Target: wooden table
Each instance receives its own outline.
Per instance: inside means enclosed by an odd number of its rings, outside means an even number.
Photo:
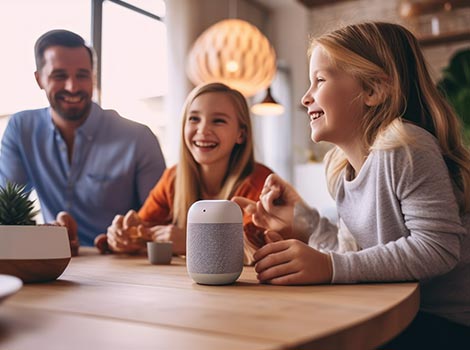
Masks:
[[[12,350],[35,349],[86,349],[112,350],[123,349],[289,349],[371,349],[387,341],[407,326],[418,310],[419,288],[417,283],[404,283],[314,286],[281,286],[259,285],[253,267],[246,267],[237,283],[227,286],[205,286],[195,284],[187,274],[184,259],[175,257],[171,265],[150,265],[145,257],[100,255],[91,248],[81,249],[81,256],[73,259],[60,279],[50,283],[25,285],[20,291],[0,305],[0,348]]]

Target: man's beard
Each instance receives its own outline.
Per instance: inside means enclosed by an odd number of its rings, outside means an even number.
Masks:
[[[79,92],[79,93],[73,95],[65,93],[60,93],[56,94],[54,98],[51,102],[51,106],[58,115],[65,120],[72,121],[77,121],[85,118],[88,114],[91,108],[91,100],[86,93]],[[85,104],[82,108],[78,106],[74,108],[69,107],[67,108],[62,108],[62,104],[64,103],[61,99],[62,95],[67,95],[70,97],[76,96],[80,96]]]

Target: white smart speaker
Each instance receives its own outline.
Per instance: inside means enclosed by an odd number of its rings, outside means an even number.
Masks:
[[[194,203],[188,211],[187,224],[187,270],[192,279],[199,284],[218,285],[229,284],[235,282],[241,274],[243,267],[243,218],[241,208],[235,203],[228,200],[202,200]]]

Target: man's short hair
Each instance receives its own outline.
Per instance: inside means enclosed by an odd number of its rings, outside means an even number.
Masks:
[[[79,35],[70,31],[61,29],[57,29],[46,32],[36,40],[35,47],[34,46],[36,67],[37,71],[41,70],[45,64],[44,55],[45,50],[50,47],[55,46],[62,46],[72,48],[83,47],[89,52],[91,64],[93,68],[93,52],[91,48],[87,46],[84,39]]]

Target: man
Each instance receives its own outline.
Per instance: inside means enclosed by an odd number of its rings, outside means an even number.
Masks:
[[[104,232],[116,214],[139,208],[165,169],[165,162],[157,139],[148,127],[123,118],[115,111],[102,109],[92,101],[93,85],[93,54],[80,35],[64,30],[52,30],[41,36],[35,44],[36,73],[35,77],[39,87],[45,91],[50,104],[48,108],[24,111],[14,114],[10,119],[2,141],[0,157],[0,185],[5,185],[6,180],[27,185],[28,189],[34,188],[37,192],[45,222],[57,220],[60,224],[67,224],[69,230],[76,219],[80,244],[90,246],[98,234]],[[68,215],[57,215],[62,211],[66,211]]]

